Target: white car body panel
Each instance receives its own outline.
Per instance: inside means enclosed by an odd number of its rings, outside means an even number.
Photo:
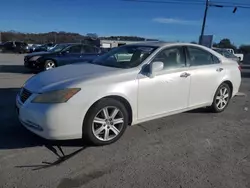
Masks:
[[[217,72],[216,70],[223,66],[220,65],[222,64],[216,64],[212,65],[206,65],[202,66],[190,67],[189,73],[191,74],[190,91],[188,106],[191,107],[202,104],[212,104],[214,94],[223,79],[225,75],[225,71]]]
[[[153,53],[138,67],[129,69],[122,69],[90,64],[81,63],[63,66],[58,68],[43,72],[31,78],[24,84],[24,88],[32,92],[32,94],[25,103],[21,103],[19,94],[16,98],[16,104],[19,109],[19,119],[24,126],[31,131],[47,139],[73,139],[82,137],[82,126],[86,113],[95,102],[107,96],[118,96],[124,99],[130,104],[132,111],[132,120],[131,124],[135,124],[177,113],[209,105],[211,105],[215,91],[222,82],[229,81],[233,84],[233,96],[238,92],[241,80],[241,75],[236,63],[225,58],[221,55],[205,47],[197,46],[208,51],[220,58],[221,64],[198,67],[187,67],[170,70],[164,70],[158,73],[152,79],[140,73],[142,67],[149,62],[150,62],[154,55],[164,48],[179,45],[183,45],[198,46],[191,44],[166,44],[161,46]],[[53,104],[48,104],[30,103],[39,93],[54,90],[63,89],[65,88],[81,88],[81,91],[74,95],[70,100],[65,103]],[[191,75],[186,78],[179,77],[183,72],[187,72]],[[42,131],[28,125],[31,124],[44,128]],[[215,71],[219,67],[224,69],[220,72]]]
[[[188,68],[183,68],[179,69],[171,70],[166,70],[162,71],[158,74],[153,79],[139,74],[138,100],[138,121],[142,120],[151,116],[156,116],[165,113],[187,108],[188,106],[189,87],[190,83],[190,77],[185,78],[179,77],[182,73],[188,70]]]

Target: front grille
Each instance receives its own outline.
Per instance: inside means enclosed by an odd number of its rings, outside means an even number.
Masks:
[[[29,60],[29,57],[25,56],[24,59],[25,62]]]
[[[23,103],[30,97],[32,93],[26,89],[24,88],[23,87],[20,93],[20,99]]]

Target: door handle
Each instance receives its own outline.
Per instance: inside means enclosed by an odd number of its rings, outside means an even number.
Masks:
[[[225,69],[221,68],[217,68],[216,71],[219,72],[223,71]]]
[[[186,78],[190,76],[192,74],[185,72],[181,74],[180,77],[182,77]]]

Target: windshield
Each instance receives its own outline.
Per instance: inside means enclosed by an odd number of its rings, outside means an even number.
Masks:
[[[127,45],[129,46],[124,46],[113,49],[103,55],[98,57],[91,62],[90,63],[106,66],[120,68],[132,68],[137,66],[141,64],[148,56],[154,52],[157,47],[147,46]]]
[[[47,51],[50,52],[60,52],[61,51],[68,46],[70,45],[67,44],[59,44],[49,50]]]
[[[215,51],[228,58],[236,58],[236,56],[229,52],[229,51],[221,49],[215,49]]]

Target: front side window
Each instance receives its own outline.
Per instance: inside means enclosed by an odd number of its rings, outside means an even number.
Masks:
[[[189,56],[190,64],[191,66],[195,66],[208,65],[219,63],[219,59],[210,53],[204,50],[194,47],[187,47],[188,52]]]
[[[114,49],[98,57],[90,63],[106,66],[114,67],[119,68],[131,68],[135,67],[139,65],[151,54],[157,49],[157,47],[145,46],[134,45],[130,45],[126,46],[126,45]]]
[[[169,69],[176,68],[185,67],[185,57],[184,52],[182,47],[176,47],[174,48],[170,48],[162,50],[159,54],[157,54],[153,61],[160,61],[164,63],[164,69]]]
[[[76,46],[72,46],[66,51],[69,51],[69,53],[81,53],[82,46],[80,45],[74,45]]]

